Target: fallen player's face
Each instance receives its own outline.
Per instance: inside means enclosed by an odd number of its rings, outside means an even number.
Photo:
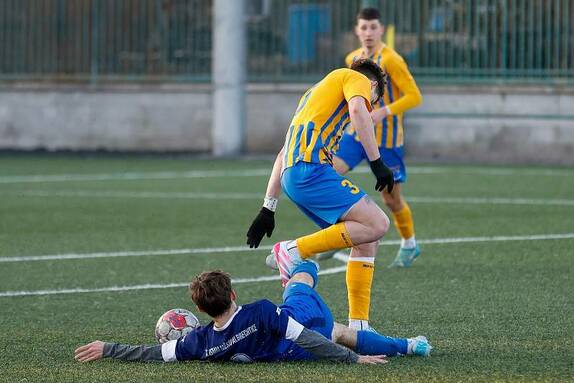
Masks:
[[[356,33],[361,43],[365,47],[370,48],[375,46],[381,40],[384,29],[378,20],[371,20],[359,19],[356,28]]]

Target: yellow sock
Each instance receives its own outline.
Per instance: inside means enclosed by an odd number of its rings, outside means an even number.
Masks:
[[[345,225],[342,221],[327,228],[306,236],[298,238],[296,241],[298,250],[301,258],[305,259],[313,255],[332,250],[350,247],[353,246]]]
[[[402,238],[407,239],[413,237],[414,233],[414,223],[411,212],[410,208],[406,202],[404,202],[404,207],[400,211],[392,213],[393,217],[394,223]]]
[[[357,320],[369,320],[369,316],[371,289],[374,271],[374,258],[362,258],[355,260],[351,257],[347,265],[346,278],[349,306],[349,318]]]

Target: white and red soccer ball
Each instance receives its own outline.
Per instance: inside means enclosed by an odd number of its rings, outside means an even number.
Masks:
[[[171,309],[162,315],[157,322],[155,329],[155,336],[158,342],[162,344],[168,341],[177,339],[185,335],[194,329],[200,326],[200,323],[197,317],[189,311],[184,309]]]

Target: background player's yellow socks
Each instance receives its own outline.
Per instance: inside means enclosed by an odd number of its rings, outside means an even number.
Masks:
[[[370,304],[371,288],[374,271],[374,257],[368,257],[354,258],[350,257],[347,266],[346,277],[346,281],[348,293],[349,309],[349,318],[352,320],[363,320],[368,321]]]
[[[298,250],[301,258],[305,259],[313,255],[331,250],[334,250],[353,246],[345,225],[342,221],[327,228],[306,236],[298,238],[296,241]]]
[[[414,236],[414,223],[411,212],[410,208],[406,202],[404,202],[404,207],[400,211],[392,213],[395,226],[403,239],[408,239]]]

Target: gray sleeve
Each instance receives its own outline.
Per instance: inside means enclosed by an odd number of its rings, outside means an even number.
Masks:
[[[120,359],[126,361],[163,361],[161,345],[141,345],[135,346],[116,343],[104,343],[103,356],[109,358]]]
[[[298,338],[293,341],[298,345],[318,358],[332,361],[352,363],[357,363],[359,355],[347,348],[334,343],[322,335],[315,331],[304,328]]]

